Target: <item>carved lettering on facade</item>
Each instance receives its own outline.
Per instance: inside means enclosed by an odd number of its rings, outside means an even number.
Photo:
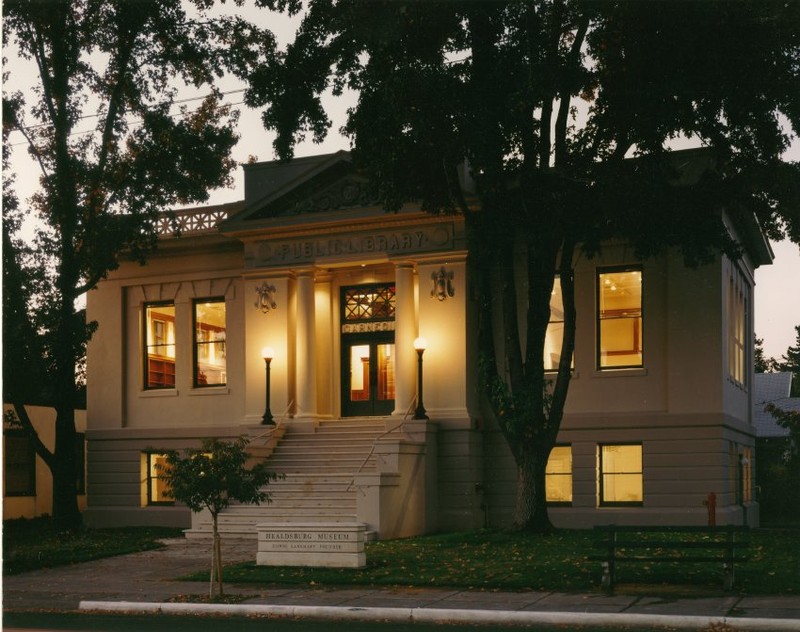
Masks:
[[[341,330],[343,334],[358,333],[363,333],[385,331],[395,331],[395,321],[379,321],[377,322],[346,323],[341,326]]]
[[[338,237],[301,238],[279,241],[266,241],[258,242],[254,245],[255,265],[281,265],[313,261],[319,258],[325,258],[382,253],[393,255],[453,248],[453,230],[451,225],[438,225],[440,226],[418,228],[405,231],[397,231],[375,234],[358,234]]]

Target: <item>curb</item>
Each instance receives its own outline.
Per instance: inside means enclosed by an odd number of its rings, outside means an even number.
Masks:
[[[491,625],[526,626],[540,624],[561,625],[632,626],[667,627],[689,630],[702,630],[714,625],[726,625],[733,629],[751,632],[797,632],[798,620],[781,619],[620,613],[472,610],[425,608],[294,606],[250,604],[226,604],[135,602],[80,601],[78,610],[87,611],[146,614],[266,616],[348,621],[388,621],[402,623],[465,623]]]

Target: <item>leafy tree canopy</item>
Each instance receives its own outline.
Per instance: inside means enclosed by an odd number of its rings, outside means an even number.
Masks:
[[[13,401],[20,421],[35,436],[22,404],[31,397],[31,384],[43,386],[34,393],[57,407],[56,446],[52,454],[38,441],[37,451],[54,473],[54,519],[62,526],[75,526],[80,520],[74,495],[74,409],[86,344],[96,326],[76,311],[76,300],[116,267],[123,251],[141,260],[156,243],[155,215],[177,204],[205,201],[210,189],[228,184],[234,165],[229,153],[236,141],[236,113],[222,107],[218,79],[227,72],[246,77],[253,66],[264,62],[274,49],[273,36],[237,17],[213,17],[211,0],[78,0],[27,1],[9,0],[3,3],[3,37],[13,61],[4,64],[9,78],[34,69],[34,85],[28,94],[8,91],[9,82],[3,83],[3,141],[12,133],[20,135],[39,170],[39,189],[30,200],[17,201],[10,179],[4,171],[3,261],[4,273],[4,399]],[[202,97],[200,106],[192,109],[178,99],[181,88]],[[35,236],[26,242],[18,234],[23,219],[35,219]]]
[[[488,396],[518,466],[517,525],[528,529],[547,526],[543,470],[559,428],[569,383],[575,324],[572,267],[578,249],[594,255],[609,238],[624,238],[633,244],[637,255],[647,256],[673,246],[681,249],[690,264],[709,260],[723,249],[734,257],[741,253],[720,221],[721,207],[742,221],[755,215],[769,237],[800,239],[800,165],[780,160],[800,126],[800,2],[530,0],[409,2],[348,0],[319,0],[309,5],[292,45],[252,76],[248,104],[264,108],[264,125],[277,131],[276,152],[286,158],[305,134],[321,140],[332,125],[321,100],[326,91],[354,90],[359,97],[342,130],[352,139],[355,157],[378,185],[388,210],[415,199],[432,213],[460,212],[465,216],[480,301],[480,345]],[[555,385],[548,387],[542,361],[554,272],[560,275],[565,314],[561,361]],[[517,296],[514,250],[526,253],[527,296]],[[684,137],[709,148],[704,154],[670,155],[669,146]],[[473,198],[466,194],[459,167],[466,160],[475,185]],[[496,351],[491,332],[498,329],[505,346]],[[502,302],[501,310],[492,311],[492,298]],[[520,303],[528,308],[520,320]]]
[[[795,345],[788,347],[786,353],[781,356],[780,360],[773,360],[774,370],[779,371],[791,372],[793,374],[791,392],[791,397],[800,397],[800,325],[795,326],[796,336]]]
[[[705,251],[708,233],[691,242],[687,225],[696,231],[699,221],[688,211],[676,217],[675,192],[658,184],[674,184],[674,170],[648,160],[619,172],[624,156],[662,156],[671,141],[686,136],[713,148],[717,175],[726,185],[707,189],[695,208],[735,201],[756,212],[771,237],[789,235],[800,241],[798,166],[780,161],[800,120],[798,53],[800,9],[796,3],[662,2],[585,2],[577,0],[493,2],[377,2],[322,0],[311,5],[293,43],[279,60],[254,75],[248,103],[265,107],[264,123],[278,132],[275,147],[280,156],[290,157],[294,144],[308,133],[321,140],[331,126],[322,101],[325,90],[355,89],[359,97],[344,129],[383,189],[384,198],[391,208],[408,199],[423,199],[430,210],[463,209],[454,168],[467,157],[484,204],[499,196],[516,220],[552,212],[556,189],[580,227],[588,223],[584,243],[596,243],[599,237],[622,232],[638,238],[643,250],[673,242]],[[516,185],[525,196],[513,206],[505,193]],[[651,211],[659,208],[671,209],[665,219]]]
[[[200,448],[186,450],[183,456],[176,451],[167,451],[164,466],[158,465],[158,477],[166,483],[168,496],[184,504],[196,513],[206,509],[215,517],[233,502],[253,504],[269,501],[269,494],[262,488],[278,476],[268,470],[264,461],[258,462],[248,469],[247,439],[242,437],[234,441],[223,441],[216,439],[204,439]]]
[[[248,468],[247,463],[249,457],[246,449],[248,441],[244,436],[234,441],[221,441],[217,439],[205,439],[199,449],[187,449],[182,457],[177,451],[166,451],[165,463],[156,465],[158,478],[166,483],[168,496],[186,505],[194,512],[208,510],[212,518],[213,544],[213,557],[209,595],[213,597],[215,575],[220,594],[223,594],[222,562],[218,524],[218,515],[233,502],[256,504],[270,501],[270,496],[264,488],[271,480],[277,480],[280,476],[267,470],[266,464],[262,459]]]

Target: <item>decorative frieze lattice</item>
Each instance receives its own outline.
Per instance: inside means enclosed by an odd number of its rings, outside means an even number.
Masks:
[[[181,235],[208,232],[214,230],[219,222],[228,218],[228,209],[210,208],[212,209],[193,209],[182,211],[176,211],[164,214],[158,218],[156,228],[159,235],[170,236],[177,234]]]

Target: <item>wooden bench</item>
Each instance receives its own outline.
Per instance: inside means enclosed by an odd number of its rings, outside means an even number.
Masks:
[[[616,568],[618,564],[632,564],[674,562],[681,564],[698,563],[721,563],[724,590],[730,590],[734,587],[734,565],[746,562],[747,558],[741,555],[741,551],[749,545],[747,537],[748,528],[739,526],[720,526],[716,527],[694,526],[661,526],[627,526],[607,525],[595,527],[594,532],[599,536],[593,545],[604,553],[589,556],[590,560],[601,562],[603,568],[602,587],[609,593],[614,590]]]

